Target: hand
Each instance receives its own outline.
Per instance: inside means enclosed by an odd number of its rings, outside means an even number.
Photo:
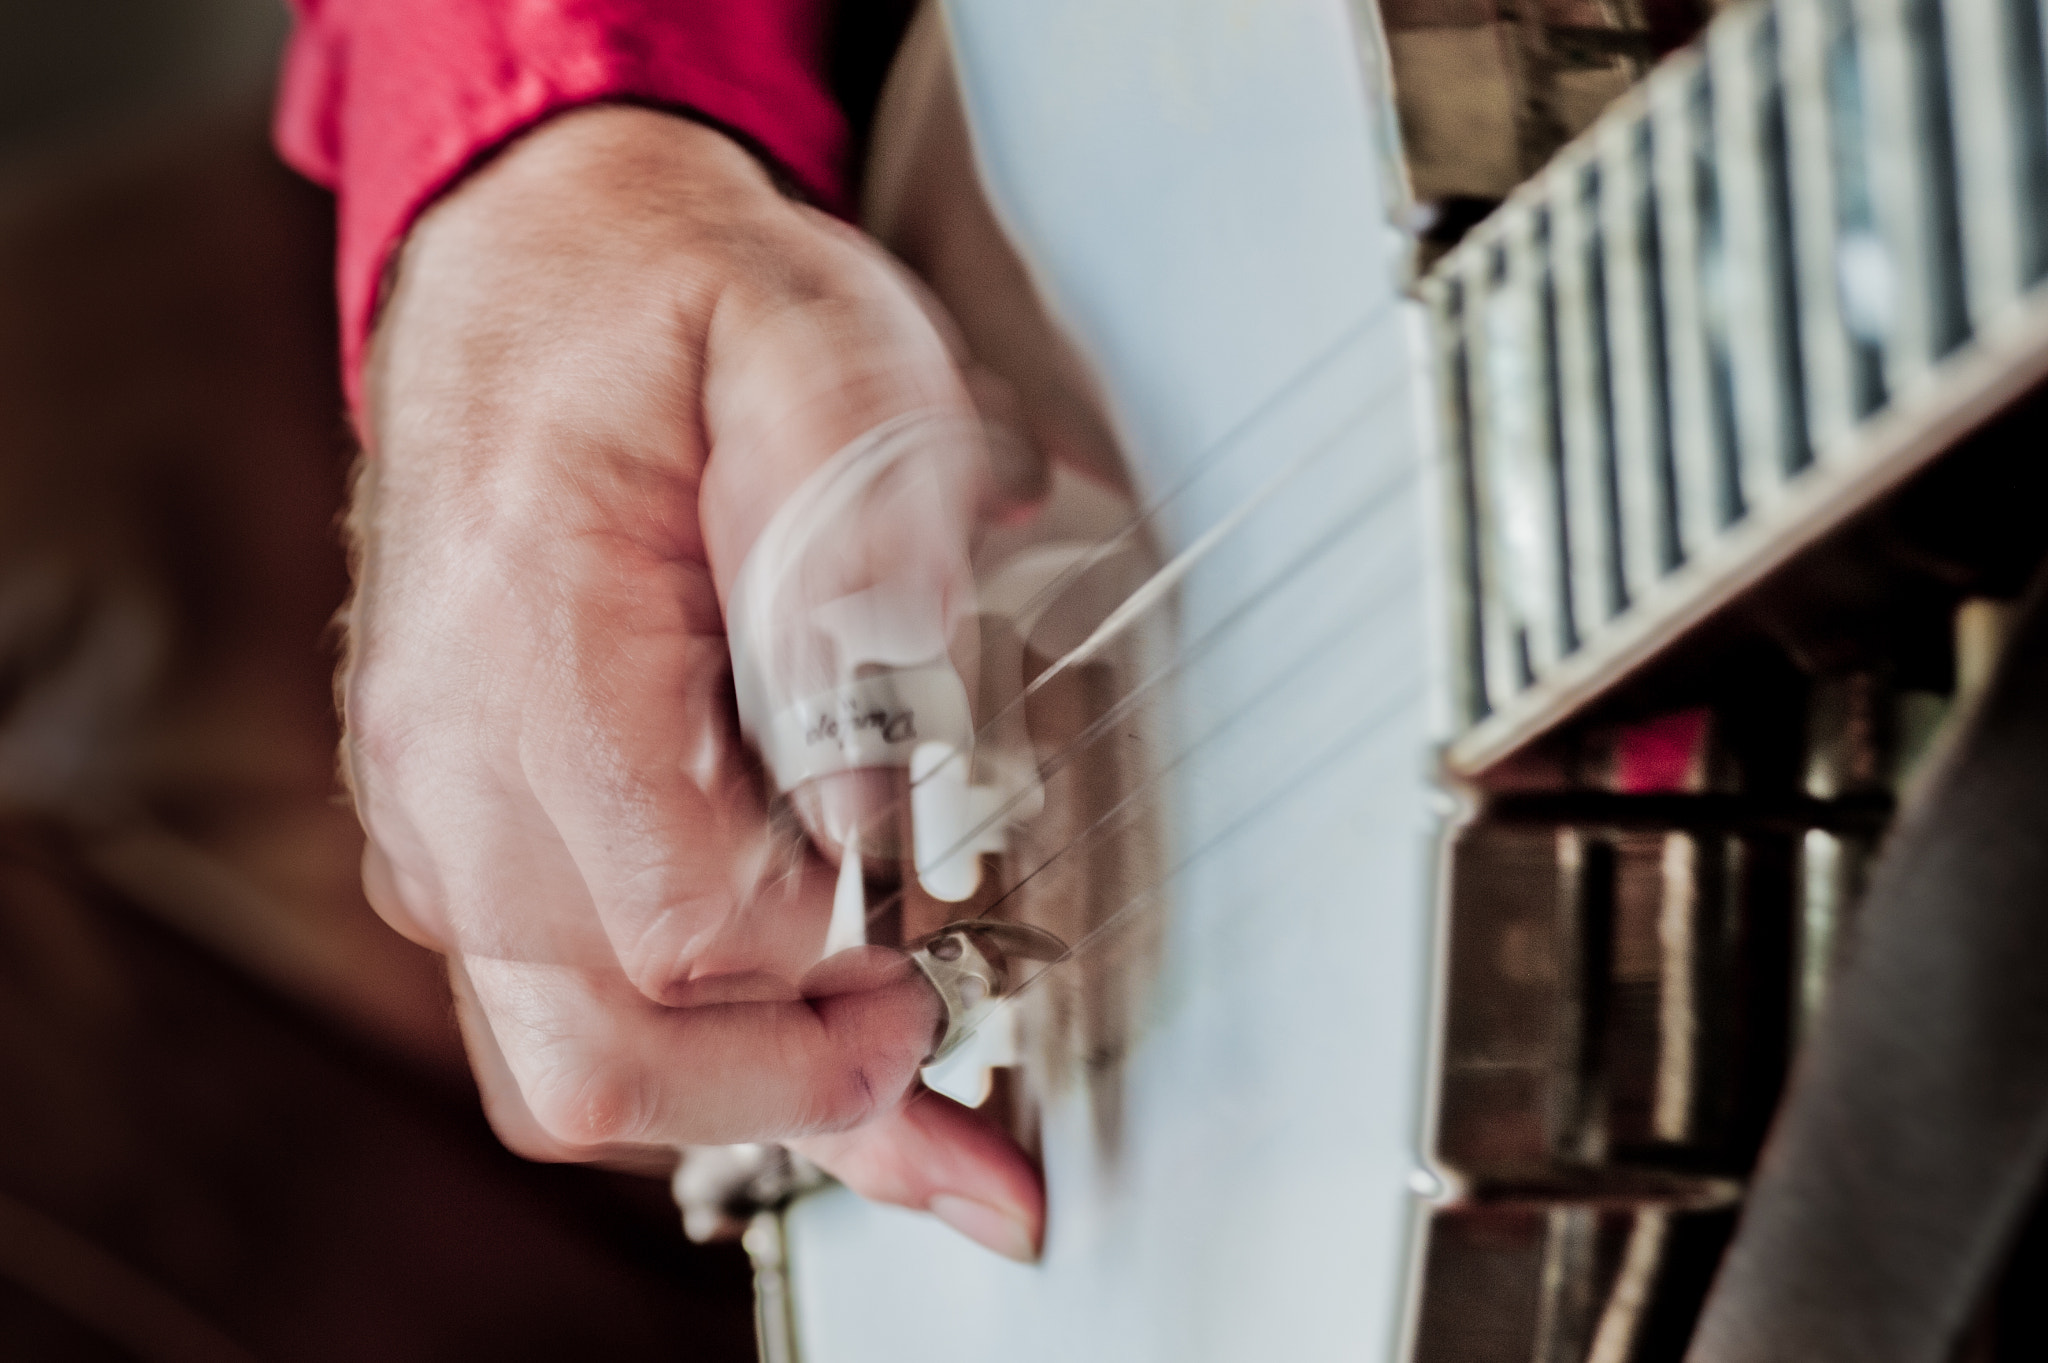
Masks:
[[[790,1140],[868,1196],[935,1211],[986,1245],[1027,1258],[1042,1232],[1042,1193],[1023,1154],[974,1114],[927,1093],[906,1105],[937,1023],[937,1002],[899,954],[870,948],[818,964],[834,873],[807,840],[778,833],[734,720],[720,607],[750,546],[785,497],[836,450],[882,421],[912,410],[973,411],[967,382],[933,314],[898,269],[850,228],[782,197],[755,160],[718,132],[654,111],[599,107],[558,117],[503,152],[422,217],[405,248],[371,349],[364,431],[369,455],[353,518],[359,552],[344,679],[347,769],[369,838],[364,883],[379,912],[406,934],[449,954],[465,1031],[494,1124],[512,1147],[537,1158],[596,1158],[643,1146]]]

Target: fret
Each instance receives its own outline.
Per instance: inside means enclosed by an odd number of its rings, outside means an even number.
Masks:
[[[1652,183],[1656,206],[1656,269],[1661,292],[1678,560],[1696,558],[1725,526],[1740,516],[1740,491],[1733,483],[1732,432],[1710,328],[1709,312],[1724,304],[1719,217],[1713,186],[1710,110],[1714,92],[1698,53],[1689,52],[1672,59],[1648,88]]]
[[[1727,22],[1710,28],[1706,41],[1707,68],[1715,91],[1712,131],[1723,257],[1717,281],[1724,291],[1717,363],[1725,366],[1742,505],[1747,509],[1768,507],[1780,498],[1786,481],[1806,463],[1806,437],[1800,395],[1787,197],[1781,139],[1783,103],[1777,68],[1776,18],[1767,7],[1731,11]]]
[[[2036,0],[1783,0],[1722,15],[1700,43],[1667,59],[1441,263],[1468,291],[1461,338],[1471,400],[1456,438],[1472,443],[1487,706],[1451,744],[1451,769],[1476,772],[1624,681],[1671,643],[1924,463],[2047,367],[2048,298],[2031,285],[2048,267],[2048,109],[2040,101],[2045,59]],[[1484,326],[1468,309],[1484,299]]]
[[[1575,636],[1620,613],[1627,605],[1615,477],[1615,439],[1602,272],[1598,168],[1586,156],[1573,155],[1554,165],[1547,179],[1546,209],[1549,217],[1559,433],[1564,484],[1571,615]]]
[[[1831,62],[1847,50],[1834,26],[1836,10],[1829,4],[1792,1],[1775,7],[1779,37],[1793,294],[1798,316],[1798,356],[1808,443],[1815,461],[1825,464],[1850,437],[1856,423],[1876,405],[1863,346],[1849,328],[1841,296],[1838,252],[1849,212],[1843,197],[1850,191],[1837,184],[1843,155],[1836,135],[1841,119],[1831,94],[1840,84],[1831,86]],[[1861,166],[1861,141],[1850,149]]]
[[[1548,673],[1570,646],[1561,454],[1556,431],[1555,356],[1551,339],[1548,226],[1528,204],[1516,203],[1500,216],[1484,323],[1489,426],[1484,443],[1491,550],[1513,663],[1523,686]]]
[[[1937,0],[1855,0],[1856,48],[1866,82],[1863,125],[1882,259],[1873,252],[1863,263],[1871,323],[1884,331],[1885,386],[1895,399],[1932,380],[1932,367],[1969,337],[1969,321],[1963,286],[1954,167],[1956,158],[1948,105],[1945,29]]]
[[[1534,680],[1528,631],[1516,608],[1511,577],[1516,565],[1509,548],[1510,513],[1532,518],[1538,513],[1513,486],[1514,459],[1507,447],[1519,438],[1526,398],[1518,362],[1524,353],[1501,354],[1495,340],[1517,329],[1522,302],[1508,278],[1505,246],[1491,233],[1461,250],[1469,426],[1481,612],[1482,663],[1489,698],[1514,697]]]
[[[1646,175],[1650,144],[1649,128],[1631,119],[1610,117],[1597,130],[1602,188],[1601,221],[1616,447],[1616,476],[1621,510],[1625,580],[1632,603],[1650,598],[1665,573],[1681,558],[1671,508],[1670,429],[1659,294],[1654,263],[1656,204]]]
[[[1482,591],[1477,538],[1477,488],[1473,462],[1468,371],[1469,353],[1463,322],[1464,292],[1461,280],[1435,274],[1423,282],[1419,290],[1430,317],[1440,428],[1445,434],[1438,485],[1445,550],[1445,604],[1449,625],[1451,709],[1462,725],[1480,722],[1491,710],[1486,680]]]
[[[1959,194],[1969,208],[1961,222],[1970,322],[1979,334],[1997,330],[2011,318],[2041,268],[2044,232],[2037,201],[2030,204],[2029,174],[2040,178],[2048,148],[2048,114],[2043,105],[2042,52],[2038,13],[2031,0],[1944,0],[1942,12],[1947,34],[1947,72],[1953,116]]]

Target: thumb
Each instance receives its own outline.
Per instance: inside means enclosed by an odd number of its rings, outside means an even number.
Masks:
[[[721,602],[728,600],[741,565],[772,517],[838,452],[869,431],[915,412],[958,418],[951,457],[933,469],[945,475],[963,524],[925,526],[926,535],[966,536],[986,481],[986,452],[973,419],[976,409],[966,380],[937,318],[896,265],[852,229],[801,209],[811,229],[782,244],[781,269],[735,280],[721,296],[706,337],[701,402],[708,450],[698,497],[705,548]]]
[[[704,408],[712,442],[699,497],[705,543],[722,599],[741,727],[763,757],[774,785],[796,801],[828,850],[844,844],[857,826],[873,855],[891,856],[900,773],[917,743],[936,740],[964,749],[972,739],[971,692],[978,653],[971,554],[976,526],[992,486],[987,438],[950,351],[924,307],[886,264],[859,256],[845,265],[839,295],[770,310],[750,327],[731,320],[707,371]]]
[[[792,1147],[868,1199],[932,1212],[956,1230],[995,1252],[1026,1263],[1037,1259],[1045,1226],[1045,1194],[1037,1173],[1022,1150],[987,1117],[930,1091],[918,1091],[899,1107],[853,1130],[792,1141]]]

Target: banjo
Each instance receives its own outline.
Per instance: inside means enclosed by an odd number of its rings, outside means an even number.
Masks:
[[[1329,3],[1005,7],[955,0],[944,16],[982,183],[1046,302],[1100,377],[1124,452],[1128,522],[1156,555],[1150,586],[1117,609],[1127,655],[1090,654],[1096,686],[1035,732],[1053,818],[1007,848],[987,903],[1056,924],[1061,945],[1003,979],[1020,1015],[994,1089],[1043,1160],[1051,1204],[1042,1264],[999,1263],[917,1217],[817,1189],[755,1224],[765,1347],[778,1358],[1618,1359],[1680,1357],[1724,1251],[1793,1054],[1821,1022],[1885,828],[1970,711],[2043,537],[2027,518],[1982,513],[2026,477],[2026,396],[2048,370],[2041,22],[2031,8],[1960,0],[1799,0],[1733,9],[1644,79],[1654,32],[1465,34]],[[1470,93],[1456,56],[1503,40],[1529,103],[1498,118],[1504,166],[1457,165],[1432,118]],[[1435,196],[1435,238],[1463,196],[1508,201],[1415,279],[1417,202]]]
[[[749,1238],[764,1273],[764,1337],[787,1358],[1328,1358],[1391,1355],[1402,1333],[1418,1214],[1437,1183],[1420,1156],[1429,1040],[1432,658],[1423,351],[1384,188],[1380,112],[1369,98],[1353,17],[1339,4],[1206,5],[948,8],[951,45],[990,198],[1106,391],[1127,458],[1128,518],[1152,553],[1150,586],[1121,608],[1119,654],[1089,653],[1090,668],[1037,673],[1046,715],[1032,726],[1048,799],[996,877],[1066,949],[1020,976],[1022,1101],[1050,1188],[1048,1243],[1036,1267],[1002,1262],[915,1216],[865,1204],[838,1189],[804,1193]],[[1044,646],[1053,659],[1088,649],[1078,636]],[[917,916],[917,886],[888,911]]]

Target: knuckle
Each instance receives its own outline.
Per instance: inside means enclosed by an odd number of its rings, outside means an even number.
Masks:
[[[731,287],[737,289],[760,314],[790,309],[822,317],[841,312],[870,326],[880,317],[898,317],[915,311],[914,303],[899,274],[886,258],[864,242],[833,231],[807,227],[799,233],[786,233],[773,242],[753,238],[732,244],[726,257]]]
[[[386,669],[359,666],[346,681],[343,710],[345,731],[344,748],[352,774],[358,779],[369,773],[393,771],[400,766],[418,739],[417,706],[406,704],[403,685],[391,679]]]
[[[637,1140],[645,1125],[644,1088],[638,1076],[622,1065],[606,1061],[574,1071],[558,1070],[538,1078],[526,1095],[528,1106],[540,1128],[552,1139],[570,1147],[589,1148]]]
[[[932,1030],[927,1001],[920,985],[906,992],[884,991],[858,999],[846,998],[827,1001],[822,1020],[831,1039],[823,1064],[812,1063],[806,1111],[808,1129],[819,1132],[842,1131],[865,1124],[895,1105],[912,1085]]]
[[[495,1137],[508,1151],[522,1159],[537,1163],[554,1163],[567,1162],[572,1156],[562,1146],[525,1125],[505,1120],[486,1111],[486,1119]]]
[[[808,227],[783,220],[767,232],[755,221],[737,221],[718,225],[707,231],[703,240],[707,255],[721,264],[731,287],[786,302],[809,302],[834,298],[844,290],[844,270],[838,259],[834,244]]]
[[[416,944],[444,955],[455,947],[447,927],[447,895],[438,878],[430,868],[423,874],[408,870],[373,842],[366,850],[360,882],[371,908],[389,927]]]
[[[811,1087],[804,1127],[812,1132],[838,1132],[860,1126],[876,1115],[881,1106],[879,1089],[869,1069],[855,1060],[835,1066]]]
[[[486,1121],[495,1136],[510,1152],[524,1159],[543,1163],[560,1162],[573,1157],[573,1152],[543,1129],[518,1099],[507,1100],[505,1095],[492,1093],[486,1087],[482,1103]]]

